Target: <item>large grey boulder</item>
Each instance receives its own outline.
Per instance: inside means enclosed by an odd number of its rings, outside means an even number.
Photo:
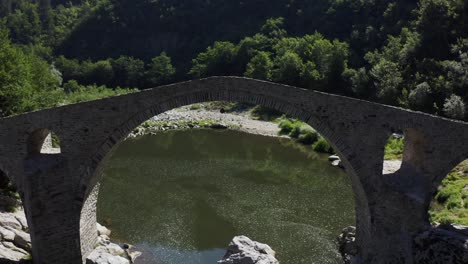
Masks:
[[[0,263],[7,263],[10,261],[9,263],[16,262],[28,257],[29,255],[28,253],[23,251],[23,250],[15,248],[15,246],[11,243],[7,242],[5,243],[0,243]]]
[[[5,228],[8,227],[15,229],[22,230],[22,226],[21,224],[12,213],[2,212],[0,212],[0,226],[5,227]]]
[[[115,256],[109,253],[104,249],[100,248],[102,249],[97,249],[92,252],[87,258],[86,260],[86,264],[130,264],[129,260],[124,258],[120,256]]]
[[[279,264],[279,261],[275,257],[275,252],[268,245],[254,241],[245,236],[236,236],[230,243],[228,247],[227,251],[223,259],[217,262],[220,264]]]

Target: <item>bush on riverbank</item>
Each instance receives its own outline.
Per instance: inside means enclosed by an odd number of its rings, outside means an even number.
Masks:
[[[307,124],[298,120],[294,119],[287,118],[283,116],[279,124],[280,132],[278,132],[282,135],[287,135],[295,140],[300,143],[306,145],[312,145],[312,148],[317,152],[333,154],[335,152],[327,140],[320,135]]]
[[[431,222],[437,222],[445,224],[451,223],[456,224],[468,225],[468,160],[465,160],[451,171],[443,181],[438,192],[435,196],[433,202],[432,200],[430,211]]]

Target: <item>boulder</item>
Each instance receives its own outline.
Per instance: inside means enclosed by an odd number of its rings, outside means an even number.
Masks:
[[[279,264],[279,261],[275,257],[275,252],[268,245],[254,241],[245,236],[235,236],[229,245],[226,253],[222,260],[218,261],[218,264]]]
[[[2,242],[3,246],[5,246],[5,247],[10,249],[24,254],[25,255],[30,255],[28,254],[30,253],[25,250],[21,248],[19,248],[14,244],[11,242]]]
[[[343,229],[337,240],[338,240],[339,251],[341,254],[345,264],[353,263],[352,262],[353,257],[357,254],[357,248],[355,240],[356,233],[356,229],[354,226],[350,226]]]
[[[15,233],[14,232],[10,230],[0,226],[0,235],[2,240],[5,241],[13,241],[15,237]]]
[[[96,224],[98,235],[99,236],[103,235],[110,236],[111,232],[111,231],[104,226],[103,226],[98,223],[96,223]]]
[[[15,236],[13,242],[15,245],[25,250],[30,251],[31,251],[31,239],[29,234],[21,230],[14,229],[10,228],[7,228],[11,231],[14,232]]]
[[[15,249],[13,245],[8,244],[8,247],[6,246],[2,243],[1,245],[0,243],[0,258],[2,261],[5,260],[10,262],[3,262],[6,263],[18,262],[21,260],[29,257],[29,254],[25,254],[24,251],[18,250]]]
[[[16,218],[13,214],[4,212],[0,212],[0,226],[5,227],[10,227],[14,229],[18,229],[20,230],[22,229],[22,225],[21,224]]]
[[[137,258],[142,255],[142,253],[138,251],[136,251],[132,245],[128,244],[124,244],[123,247],[127,256],[130,260],[131,263],[134,263]]]
[[[104,250],[95,250],[87,257],[86,262],[86,264],[130,264],[129,260],[126,259],[120,256],[115,256],[109,253],[108,253]]]
[[[335,167],[344,168],[343,164],[342,164],[341,160],[335,160],[331,162],[331,165]]]

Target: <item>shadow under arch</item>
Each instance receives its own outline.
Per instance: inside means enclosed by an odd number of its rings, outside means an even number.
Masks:
[[[134,115],[124,122],[118,125],[116,129],[112,132],[91,157],[90,164],[86,173],[80,183],[81,200],[84,201],[81,213],[82,239],[85,234],[93,234],[92,226],[84,227],[89,222],[95,222],[96,216],[96,205],[98,190],[104,164],[116,148],[134,129],[147,120],[157,115],[172,109],[193,104],[212,101],[228,101],[258,105],[276,110],[294,118],[298,119],[308,124],[329,141],[340,157],[347,172],[351,179],[355,205],[357,232],[357,240],[361,237],[367,237],[370,231],[368,202],[359,177],[349,158],[356,157],[351,149],[340,137],[340,131],[335,131],[321,122],[319,117],[320,113],[314,113],[306,110],[304,105],[292,102],[286,99],[293,97],[301,98],[311,92],[304,89],[250,79],[239,78],[244,89],[238,89],[234,86],[224,89],[210,88],[211,85],[205,83],[206,88],[198,89],[181,94],[176,93],[168,99],[163,101],[156,99],[152,105]],[[170,94],[172,85],[157,88],[162,92]],[[89,247],[82,244],[83,259],[88,253]],[[268,89],[276,89],[275,94],[284,96],[271,95]],[[204,79],[205,82],[211,79]],[[200,85],[204,85],[203,81]]]

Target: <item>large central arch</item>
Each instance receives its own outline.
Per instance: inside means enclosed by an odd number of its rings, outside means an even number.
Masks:
[[[158,88],[160,94],[173,94],[165,98],[154,98],[151,103],[123,122],[116,125],[114,129],[91,157],[89,174],[82,178],[81,187],[84,203],[80,222],[82,255],[84,259],[89,253],[96,242],[88,237],[95,237],[96,204],[103,165],[117,147],[134,129],[145,121],[163,112],[186,105],[210,101],[230,101],[260,105],[279,111],[307,123],[315,129],[330,142],[341,158],[348,174],[351,178],[356,208],[356,222],[358,229],[357,238],[364,239],[368,236],[369,222],[369,215],[366,196],[358,176],[349,158],[356,156],[351,149],[339,136],[350,131],[337,131],[335,127],[323,122],[326,111],[326,102],[320,98],[316,98],[320,104],[314,105],[324,112],[311,112],[310,105],[301,104],[301,102],[310,91],[288,86],[279,86],[269,83],[244,79],[235,86],[215,86],[211,84],[193,89],[187,89],[181,93],[173,86]]]

